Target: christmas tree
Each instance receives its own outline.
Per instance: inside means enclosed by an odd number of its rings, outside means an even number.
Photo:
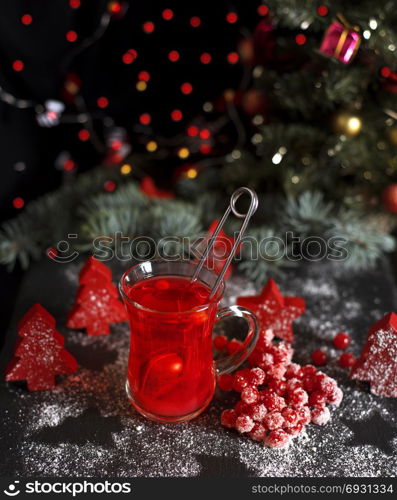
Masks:
[[[245,29],[235,48],[228,56],[229,64],[241,64],[241,84],[228,89],[204,107],[204,113],[187,125],[174,139],[145,136],[144,144],[123,156],[105,154],[109,169],[78,176],[73,182],[73,191],[67,186],[29,205],[21,215],[3,226],[0,241],[0,261],[11,265],[18,259],[25,265],[50,246],[72,225],[79,230],[79,249],[87,249],[98,235],[114,238],[118,231],[132,236],[144,234],[158,240],[165,236],[176,237],[176,248],[184,237],[197,237],[219,216],[232,191],[238,186],[246,185],[259,191],[261,205],[247,236],[270,241],[267,253],[254,262],[242,247],[239,266],[248,276],[261,282],[310,254],[301,242],[312,237],[342,240],[346,253],[342,259],[345,266],[363,268],[374,264],[384,251],[393,251],[395,242],[391,234],[397,209],[397,76],[395,64],[397,10],[389,0],[352,2],[270,0],[256,7],[257,18],[250,31]],[[150,181],[147,174],[163,167],[165,158],[175,166],[172,180]],[[65,208],[69,215],[68,221],[46,220],[55,207]],[[238,12],[226,14],[229,24],[238,22]],[[118,137],[117,151],[123,149],[128,140]],[[231,225],[225,229],[232,235],[235,226]],[[282,240],[283,248],[275,243]]]
[[[394,313],[389,313],[371,327],[368,333],[367,341],[362,350],[361,356],[353,367],[351,374],[352,378],[369,382],[371,391],[375,395],[387,397],[397,397],[397,315]]]
[[[111,271],[105,265],[94,258],[90,257],[80,272],[80,287],[77,294],[76,303],[73,307],[67,319],[67,327],[74,329],[86,329],[88,335],[98,336],[99,335],[108,335],[110,332],[110,324],[120,322],[127,321],[127,314],[123,304],[118,299],[118,293],[116,288],[113,284]]]
[[[29,391],[47,390],[55,387],[55,376],[60,374],[73,373],[77,368],[77,363],[73,356],[64,349],[64,338],[56,331],[54,318],[39,304],[35,304],[22,318],[18,326],[18,340],[15,351],[14,357],[6,368],[6,381],[13,381],[26,380]]]

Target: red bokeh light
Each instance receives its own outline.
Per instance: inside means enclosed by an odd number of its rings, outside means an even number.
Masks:
[[[134,49],[130,49],[123,55],[122,59],[125,65],[126,64],[131,64],[136,59],[138,55],[136,50]]]
[[[154,32],[155,28],[155,26],[153,22],[152,21],[148,21],[144,23],[142,27],[144,32],[148,34],[150,34]]]
[[[113,14],[117,14],[121,12],[122,8],[122,6],[120,2],[118,2],[114,1],[110,3],[109,11],[113,13]]]
[[[22,207],[26,204],[25,203],[24,199],[20,197],[15,197],[17,198],[14,198],[12,203],[14,207],[14,208],[19,209],[24,208]]]
[[[75,162],[71,159],[69,159],[65,161],[63,165],[63,169],[66,171],[72,171],[74,169],[75,165]]]
[[[24,69],[24,65],[23,61],[19,60],[15,60],[12,64],[13,69],[18,72],[22,71]]]
[[[209,154],[211,152],[211,148],[210,144],[202,144],[199,149],[202,154]]]
[[[168,57],[171,62],[176,62],[180,59],[180,55],[178,51],[174,50],[173,50],[169,52]]]
[[[193,90],[193,87],[191,83],[187,82],[186,82],[181,85],[181,92],[186,95],[191,94]]]
[[[201,63],[205,64],[209,64],[212,60],[212,56],[208,53],[203,53],[202,55],[201,53],[200,59]]]
[[[191,137],[195,137],[199,134],[199,130],[197,126],[195,126],[191,125],[193,126],[189,126],[187,130],[187,135]]]
[[[385,78],[389,78],[391,75],[391,69],[389,67],[385,66],[381,68],[380,72],[381,76]]]
[[[77,40],[78,36],[76,32],[72,30],[71,30],[66,33],[66,37],[67,41],[71,42],[75,42]]]
[[[306,43],[307,39],[305,35],[303,34],[298,34],[297,36],[296,34],[295,40],[298,45],[304,45]]]
[[[237,13],[233,12],[229,12],[226,17],[226,19],[228,23],[233,24],[237,22],[238,21],[238,17]]]
[[[109,103],[108,99],[105,97],[103,96],[98,98],[97,103],[98,107],[99,107],[103,109],[107,107]]]
[[[326,16],[327,15],[329,11],[328,7],[324,5],[320,5],[317,10],[318,15],[322,16]]]
[[[104,184],[103,186],[104,186],[105,191],[110,192],[111,192],[115,191],[116,187],[116,183],[115,182],[111,180],[106,180]]]
[[[207,129],[202,129],[199,134],[201,139],[206,140],[210,138],[211,136],[211,132]]]
[[[21,20],[22,24],[23,24],[27,26],[31,24],[33,20],[32,16],[29,14],[24,14],[23,16],[22,14]]]
[[[237,52],[232,52],[228,54],[227,59],[230,64],[236,64],[239,60],[239,56]]]
[[[171,117],[173,121],[181,121],[183,117],[183,113],[180,110],[176,109],[171,112]]]
[[[149,82],[150,78],[150,74],[146,71],[142,71],[138,74],[138,78],[140,81]]]
[[[192,18],[191,16],[190,22],[191,26],[195,28],[199,27],[201,24],[201,19],[197,16],[193,16]]]
[[[142,125],[149,125],[151,122],[151,115],[148,113],[144,113],[140,115],[139,120]]]
[[[174,15],[174,14],[172,10],[167,8],[168,9],[164,9],[164,12],[163,10],[162,15],[163,19],[168,21],[169,20],[173,19]]]
[[[90,132],[86,129],[82,129],[78,132],[78,136],[80,140],[84,142],[89,140],[90,136]]]
[[[257,10],[258,14],[262,16],[264,16],[268,15],[269,12],[269,8],[265,5],[260,5]]]
[[[71,8],[76,9],[80,7],[81,3],[81,1],[79,0],[69,0],[69,4]]]

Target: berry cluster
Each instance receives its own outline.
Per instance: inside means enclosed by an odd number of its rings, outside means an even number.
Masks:
[[[339,350],[343,350],[347,348],[350,344],[351,340],[349,335],[345,333],[338,333],[333,340],[334,347]],[[317,366],[324,366],[328,361],[328,357],[326,353],[321,349],[317,349],[312,352],[311,357],[313,364]],[[345,352],[340,355],[338,363],[343,368],[350,368],[355,365],[356,360],[355,356],[349,352]]]
[[[256,441],[262,441],[268,446],[274,448],[284,448],[293,437],[301,434],[310,422],[323,426],[331,419],[327,403],[339,406],[343,395],[335,380],[310,365],[302,366],[291,362],[293,351],[289,343],[283,342],[273,343],[273,334],[269,330],[262,334],[254,351],[249,358],[250,368],[242,369],[233,374],[226,374],[219,377],[218,386],[225,391],[235,390],[241,394],[241,398],[233,409],[223,410],[220,422],[225,426],[247,434]]]
[[[221,335],[214,337],[213,344],[214,348],[218,351],[223,351],[227,352],[227,354],[231,355],[241,351],[244,347],[243,343],[236,339],[228,340],[227,336]]]

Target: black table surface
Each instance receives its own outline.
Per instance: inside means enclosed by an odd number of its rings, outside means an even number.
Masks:
[[[352,337],[351,352],[358,355],[365,340],[368,327],[386,313],[397,309],[396,289],[389,263],[385,259],[372,271],[352,272],[330,262],[303,265],[291,270],[277,281],[284,295],[298,295],[306,298],[307,312],[293,324],[296,338],[294,360],[300,363],[309,363],[311,350],[322,347],[327,350],[331,360],[323,370],[337,379],[344,392],[344,398],[340,407],[331,410],[332,420],[323,428],[310,423],[305,434],[298,438],[286,450],[273,450],[220,426],[219,419],[222,409],[231,407],[236,399],[236,395],[217,392],[209,408],[198,418],[188,423],[163,425],[146,420],[135,412],[125,395],[124,384],[128,354],[129,334],[128,324],[115,325],[110,336],[90,337],[83,332],[67,330],[64,320],[73,303],[78,284],[78,277],[81,261],[61,265],[48,261],[35,264],[26,275],[19,294],[1,358],[1,369],[12,355],[17,332],[16,324],[25,311],[38,301],[56,317],[58,330],[65,336],[65,345],[80,363],[76,374],[60,378],[57,388],[52,391],[29,393],[22,384],[0,383],[1,426],[0,443],[0,474],[24,477],[49,476],[81,477],[86,476],[108,477],[231,476],[235,477],[334,476],[395,476],[397,459],[397,399],[377,397],[371,394],[367,384],[350,380],[345,371],[337,366],[338,351],[332,348],[332,338],[338,331],[347,331]],[[259,289],[249,280],[237,275],[228,280],[224,303],[231,306],[239,295],[251,295]],[[123,266],[116,263],[113,267],[115,281],[120,276]],[[235,323],[234,330],[233,336],[241,335],[242,328]]]

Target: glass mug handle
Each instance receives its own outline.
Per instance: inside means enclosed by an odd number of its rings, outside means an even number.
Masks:
[[[244,344],[244,349],[234,354],[223,357],[215,361],[215,365],[218,376],[229,373],[235,370],[246,360],[253,350],[259,337],[259,332],[260,332],[258,319],[251,311],[243,307],[234,305],[235,306],[226,307],[219,310],[217,312],[215,320],[217,322],[223,319],[233,317],[243,317],[248,324],[249,329]]]

